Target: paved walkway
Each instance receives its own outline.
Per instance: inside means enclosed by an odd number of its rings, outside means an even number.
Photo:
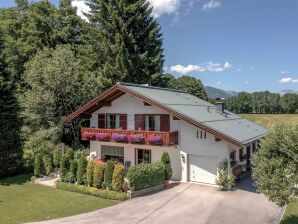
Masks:
[[[283,210],[267,200],[264,195],[256,193],[255,189],[251,184],[250,180],[247,178],[238,185],[238,189],[230,192],[220,192],[215,188],[196,184],[186,183],[177,184],[163,191],[150,195],[129,200],[113,206],[92,212],[70,217],[52,220],[38,223],[46,224],[69,223],[95,223],[114,224],[118,223],[125,224],[135,224],[139,223],[156,224],[168,223],[183,224],[183,223],[210,224],[269,224],[279,223],[280,217]]]

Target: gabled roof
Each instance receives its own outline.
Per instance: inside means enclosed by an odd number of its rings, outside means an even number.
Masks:
[[[264,127],[225,110],[224,113],[218,112],[214,105],[185,92],[171,89],[148,86],[125,83],[118,83],[71,114],[65,119],[69,121],[77,119],[93,112],[120,96],[126,93],[130,94],[140,99],[169,113],[178,118],[186,121],[204,130],[213,134],[219,138],[240,146],[247,144],[264,136],[268,130]]]

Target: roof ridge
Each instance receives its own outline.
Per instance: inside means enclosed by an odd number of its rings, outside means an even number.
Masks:
[[[163,90],[168,91],[170,91],[183,93],[190,94],[185,91],[169,88],[158,87],[156,86],[152,86],[148,84],[148,87],[147,85],[137,84],[129,83],[121,82],[117,82],[117,84],[125,86],[132,86],[144,88],[155,89]]]

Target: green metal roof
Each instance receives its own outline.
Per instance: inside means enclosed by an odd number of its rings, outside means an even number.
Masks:
[[[267,133],[268,129],[244,118],[225,110],[224,113],[218,112],[213,104],[207,102],[199,98],[182,91],[170,89],[148,86],[138,85],[126,83],[117,83],[152,100],[163,105],[200,123],[216,131],[237,141],[244,145],[264,136]]]

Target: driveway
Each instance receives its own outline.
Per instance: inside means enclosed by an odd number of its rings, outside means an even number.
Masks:
[[[141,197],[126,201],[117,205],[92,212],[65,218],[58,219],[42,222],[38,222],[43,224],[66,223],[108,223],[135,224],[140,223],[145,224],[178,223],[215,224],[252,224],[279,223],[280,218],[283,210],[267,200],[264,195],[256,193],[255,189],[251,184],[249,178],[246,178],[237,185],[237,189],[230,192],[219,192],[216,188],[212,187],[189,183],[173,183],[171,187],[163,191],[150,195]]]

